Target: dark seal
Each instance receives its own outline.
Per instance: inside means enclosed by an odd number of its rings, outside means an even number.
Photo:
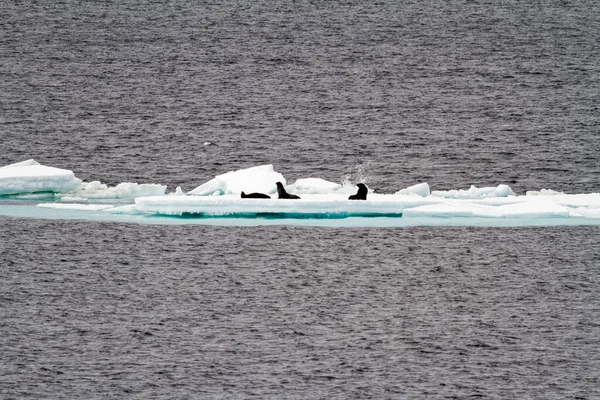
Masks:
[[[349,200],[366,200],[367,198],[368,190],[366,186],[362,183],[360,183],[356,186],[358,186],[358,190],[357,194],[349,196]]]
[[[281,199],[300,199],[300,197],[296,195],[290,194],[286,192],[281,182],[277,182],[276,184],[277,186],[278,198]]]
[[[261,193],[255,193],[245,194],[242,190],[241,194],[241,198],[254,198],[265,199],[269,199],[271,198],[269,195]]]

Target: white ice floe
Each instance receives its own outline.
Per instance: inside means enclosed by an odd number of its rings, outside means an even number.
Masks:
[[[199,186],[188,193],[188,194],[197,196],[239,194],[243,191],[247,193],[255,192],[268,193],[276,193],[276,182],[281,182],[285,185],[286,181],[283,175],[273,170],[273,166],[269,164],[228,172],[224,174],[218,175],[213,179]]]
[[[167,187],[163,185],[153,184],[121,183],[114,187],[110,187],[98,181],[85,182],[75,177],[73,171],[42,165],[31,159],[25,161],[8,165],[0,168],[0,195],[12,195],[20,199],[35,199],[39,197],[49,197],[43,193],[49,193],[63,201],[84,201],[104,199],[133,199],[137,197],[164,195]]]
[[[42,208],[61,209],[76,210],[89,211],[97,211],[109,209],[114,207],[113,205],[101,204],[88,204],[66,203],[42,203],[37,205]]]
[[[240,191],[272,193],[271,185],[278,180],[283,181],[281,176],[273,171],[272,166],[268,165],[228,173],[217,177],[193,192],[212,196],[145,197],[136,199],[136,206],[139,211],[146,214],[248,217],[259,216],[272,216],[306,218],[338,218],[352,216],[402,216],[408,218],[428,217],[533,219],[550,218],[598,218],[600,206],[600,194],[582,195],[524,196],[517,196],[509,186],[502,184],[495,187],[478,188],[474,186],[467,190],[431,191],[427,182],[420,183],[401,190],[392,195],[370,193],[366,201],[348,201],[348,193],[356,191],[356,187],[349,185],[344,186],[318,178],[298,179],[294,184],[286,186],[287,192],[300,195],[301,200],[278,200],[275,195],[270,199],[240,199]]]
[[[41,203],[38,208],[48,210],[48,216],[59,215],[64,216],[71,211],[79,218],[83,215],[110,215],[114,217],[129,216],[136,221],[144,220],[153,221],[159,216],[262,218],[336,219],[350,217],[401,217],[413,225],[418,225],[420,221],[441,221],[439,225],[448,225],[455,221],[477,221],[478,225],[505,226],[504,222],[480,222],[505,220],[522,226],[526,222],[549,225],[564,223],[555,221],[571,221],[563,224],[600,224],[600,193],[570,194],[547,190],[529,192],[524,196],[517,196],[508,185],[480,188],[473,186],[467,190],[430,191],[429,185],[424,182],[403,189],[393,194],[382,194],[370,192],[366,201],[348,201],[348,194],[356,192],[356,186],[339,184],[318,178],[298,179],[294,184],[286,186],[287,192],[301,196],[300,200],[281,200],[277,198],[275,182],[286,183],[285,177],[273,170],[273,165],[264,165],[219,175],[186,195],[180,187],[165,196],[166,185],[123,183],[112,188],[98,181],[83,183],[69,171],[40,165],[31,159],[25,162],[0,168],[0,193],[34,193],[23,196],[29,200],[37,199],[37,192],[55,192],[49,198],[61,199],[61,203]],[[240,191],[270,193],[271,199],[241,199]],[[134,204],[124,205],[120,199],[134,199]],[[0,207],[0,215],[16,215],[12,209],[3,214]]]
[[[304,194],[300,200],[258,199],[242,199],[236,195],[216,196],[185,196],[171,197],[167,196],[136,198],[135,203],[138,210],[146,214],[250,217],[263,215],[268,216],[314,218],[336,218],[354,216],[392,216],[410,218],[426,217],[535,219],[546,218],[600,218],[600,194],[554,196],[551,201],[530,196],[515,196],[491,199],[451,199],[435,196],[407,196],[376,194],[370,194],[367,201],[356,201],[348,200],[346,195],[335,194],[319,195]]]
[[[0,168],[0,195],[26,194],[30,193],[49,192],[54,193],[76,191],[81,187],[82,181],[74,176],[73,171],[41,165],[34,160],[28,160],[23,162],[13,164]]]

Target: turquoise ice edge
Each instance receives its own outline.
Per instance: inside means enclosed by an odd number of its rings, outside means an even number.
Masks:
[[[386,228],[391,227],[416,227],[420,226],[437,227],[518,227],[536,226],[540,227],[563,226],[600,226],[600,219],[555,217],[551,218],[493,218],[471,217],[416,217],[404,218],[400,214],[380,216],[362,216],[343,214],[314,217],[280,213],[270,215],[226,216],[203,216],[195,214],[170,216],[157,214],[115,214],[102,211],[44,208],[38,207],[36,202],[29,201],[24,203],[6,202],[0,202],[0,216],[6,217],[54,220],[69,220],[157,225],[194,225],[217,226],[262,226],[283,225],[329,227],[335,228],[354,227]]]

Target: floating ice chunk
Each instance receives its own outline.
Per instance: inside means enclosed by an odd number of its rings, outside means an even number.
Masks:
[[[239,195],[243,190],[247,193],[253,192],[272,193],[276,193],[276,182],[281,182],[285,185],[286,181],[283,175],[273,170],[273,166],[269,164],[230,172],[217,176],[213,179],[199,186],[188,193],[191,195],[204,196],[213,194],[220,195],[232,194]]]
[[[111,204],[92,204],[70,203],[67,204],[63,203],[41,203],[36,206],[41,208],[56,209],[64,210],[85,211],[101,211],[110,213],[115,214],[141,214],[140,210],[133,204],[118,206]]]
[[[222,195],[226,189],[227,183],[223,180],[221,180],[218,176],[213,179],[197,187],[187,194],[194,195],[202,196],[211,195]]]
[[[500,185],[496,187],[489,187],[479,188],[472,186],[467,190],[432,191],[431,193],[433,196],[458,199],[477,199],[495,197],[506,197],[515,195],[511,188],[507,185]]]
[[[88,183],[84,182],[82,186],[82,190],[91,193],[95,192],[104,191],[108,189],[108,185],[104,184],[99,181],[93,181]]]
[[[92,199],[112,199],[116,197],[114,191],[109,191],[109,187],[99,181],[93,181],[91,182],[83,182],[80,189],[76,192],[67,194],[58,194],[57,197],[59,197],[61,201],[80,201]]]
[[[100,204],[82,204],[72,203],[68,204],[60,203],[42,203],[37,205],[42,208],[65,209],[73,210],[90,211],[94,211],[105,210],[113,207],[112,205]]]
[[[428,184],[429,183],[423,182],[409,187],[401,190],[395,193],[395,194],[406,195],[417,195],[422,197],[426,197],[430,195],[430,188]]]
[[[515,196],[515,194],[509,186],[504,184],[501,184],[496,187],[494,191],[494,197],[502,197]]]
[[[27,161],[10,165],[0,169],[0,195],[21,194],[43,192],[68,192],[78,190],[81,186],[82,181],[74,176],[73,171],[41,165],[33,160],[27,160]]]
[[[179,185],[174,192],[167,194],[170,196],[183,196],[187,195],[185,193]]]

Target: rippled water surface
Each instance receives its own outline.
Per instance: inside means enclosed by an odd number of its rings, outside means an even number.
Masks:
[[[151,226],[86,222],[6,219],[1,239],[2,277],[0,281],[3,364],[0,387],[8,397],[101,398],[275,397],[296,398],[597,398],[600,394],[599,299],[600,253],[598,228],[455,228],[335,229],[299,227],[253,227]]]
[[[235,2],[212,3],[182,2],[59,2],[3,3],[0,42],[3,60],[0,67],[1,116],[0,166],[32,157],[45,164],[71,169],[86,182],[95,179],[114,184],[126,181],[162,183],[190,190],[219,173],[268,162],[290,179],[315,176],[338,181],[363,164],[369,187],[389,192],[425,180],[435,189],[452,189],[508,183],[517,192],[547,188],[572,192],[598,191],[600,75],[600,7],[594,1],[571,3],[555,1],[537,5],[520,2],[427,2],[393,1],[371,2]]]
[[[124,2],[37,1],[0,3],[0,166],[33,157],[43,164],[70,169],[84,181],[159,183],[190,190],[219,173],[269,162],[291,182],[298,178],[317,177],[339,182],[349,176],[384,194],[426,180],[433,190],[509,184],[516,193],[547,188],[573,193],[599,192],[600,9],[596,2],[350,1],[340,3],[300,1]],[[482,398],[599,399],[600,303],[599,299],[600,233],[599,227],[489,228],[377,228],[161,226],[0,217],[0,398]]]

